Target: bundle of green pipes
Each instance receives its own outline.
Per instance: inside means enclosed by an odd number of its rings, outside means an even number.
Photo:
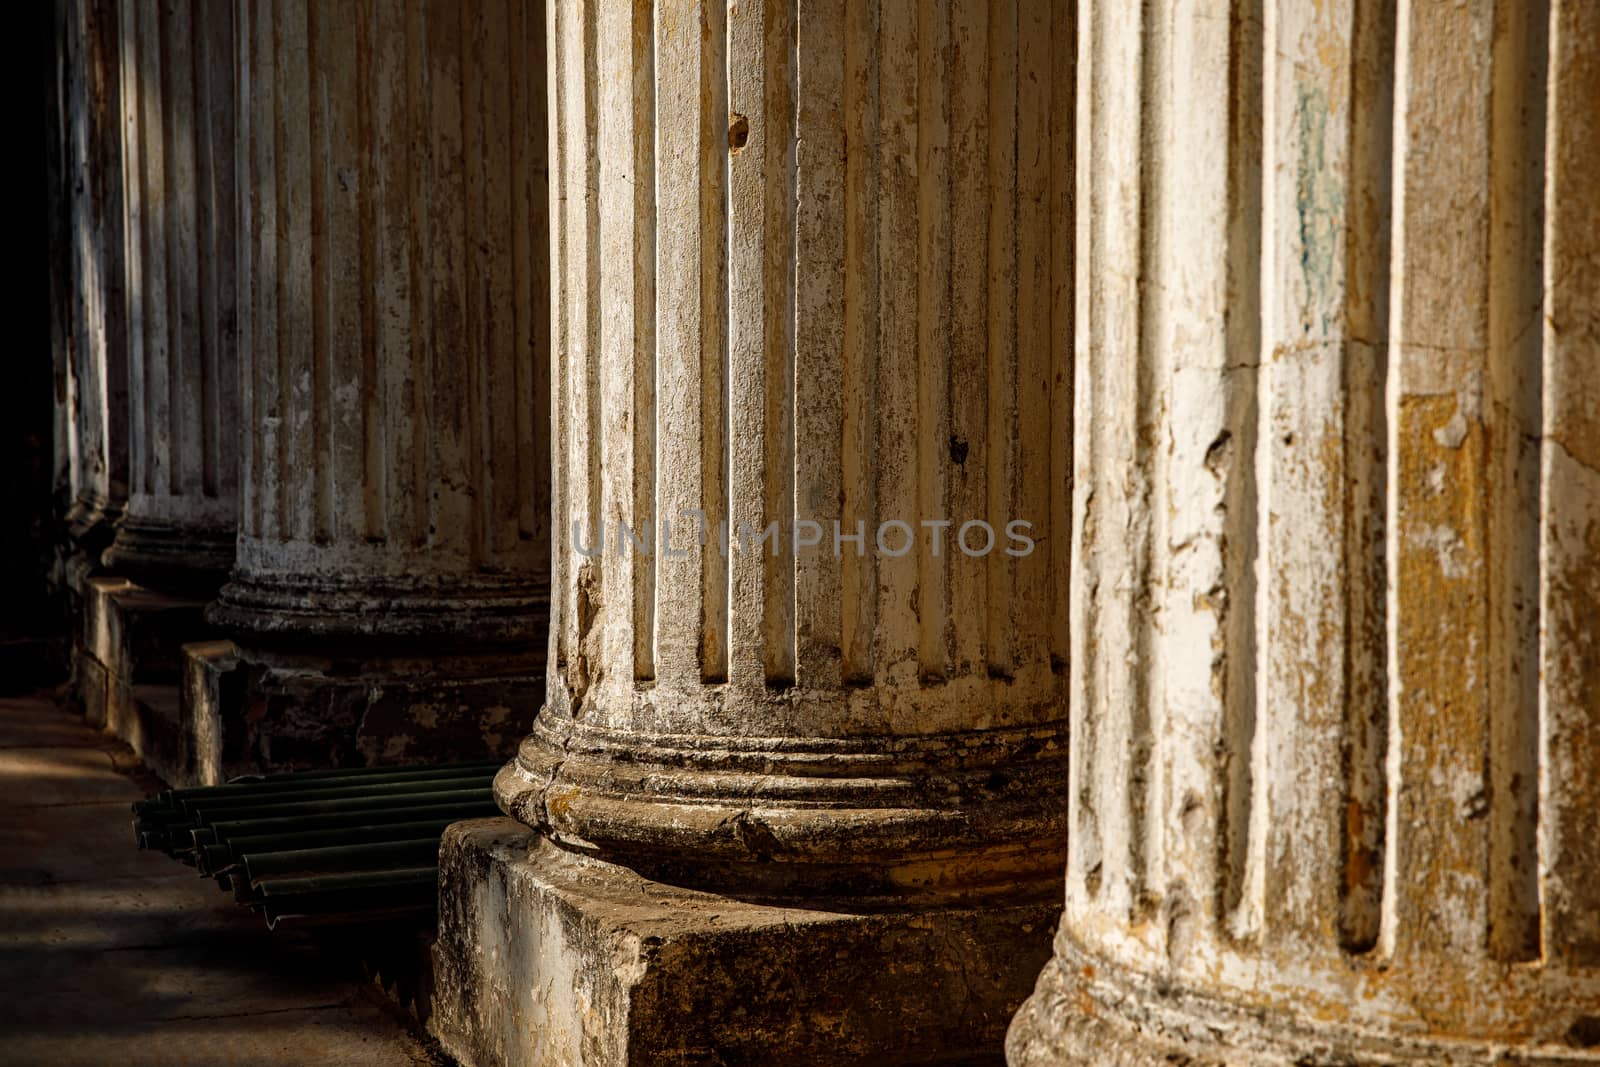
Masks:
[[[441,834],[452,821],[498,814],[490,788],[500,761],[463,764],[308,771],[237,779],[220,786],[169,790],[133,805],[135,835],[140,848],[159,850],[211,877],[243,903],[262,912],[270,928],[282,922],[335,923],[388,920],[433,912],[436,905],[437,859]]]

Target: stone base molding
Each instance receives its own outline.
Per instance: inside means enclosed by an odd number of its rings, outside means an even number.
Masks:
[[[464,1067],[509,1067],[515,1065],[758,1063],[784,1067],[860,1064],[970,1064],[996,1061],[1006,1018],[1025,989],[1022,964],[1046,959],[1052,899],[866,912],[759,904],[652,881],[631,870],[557,848],[514,820],[458,822],[447,833],[441,852],[441,881],[455,888],[442,899],[431,1028]]]

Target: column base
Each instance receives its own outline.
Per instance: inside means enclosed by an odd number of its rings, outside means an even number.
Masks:
[[[417,660],[371,658],[337,659],[260,650],[219,639],[185,647],[184,717],[195,740],[197,765],[205,782],[223,781],[235,775],[333,767],[434,763],[507,758],[531,727],[545,683],[537,663],[519,673],[496,673],[481,661],[448,656]]]
[[[190,739],[181,712],[177,684],[181,670],[184,643],[208,633],[202,617],[204,600],[153,591],[123,577],[88,577],[81,583],[82,629],[74,647],[73,686],[89,722],[126,742],[154,772],[173,785],[196,784]]]
[[[182,528],[162,523],[142,521],[130,515],[124,517],[102,559],[105,567],[148,586],[207,597],[213,596],[227,578],[234,559],[235,532],[230,528]]]
[[[1575,1023],[1567,1044],[1516,1044],[1452,1039],[1324,1022],[1313,1024],[1284,1017],[1258,1005],[1232,1003],[1179,990],[1142,985],[1110,973],[1111,968],[1073,952],[1069,943],[1045,966],[1034,991],[1014,1018],[1006,1039],[1007,1064],[1011,1067],[1256,1067],[1480,1067],[1514,1064],[1526,1067],[1575,1067],[1600,1065],[1600,1049],[1591,1046],[1600,1036],[1600,1019],[1585,1017]]]
[[[512,819],[460,822],[448,830],[441,846],[439,939],[435,948],[435,993],[429,1026],[450,1054],[467,1067],[552,1067],[699,1064],[998,1064],[1005,1026],[1048,954],[1059,899],[894,912],[850,913],[753,903],[650,881],[630,869],[566,852]]]

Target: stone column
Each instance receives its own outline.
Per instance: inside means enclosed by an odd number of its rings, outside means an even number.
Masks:
[[[1009,1034],[1011,1064],[1600,1063],[1600,403],[1595,294],[1600,291],[1599,7],[1579,0],[1542,4],[1345,2],[1316,5],[1086,4],[1080,35],[1078,301],[1072,603],[1071,851],[1056,955]]]
[[[122,5],[121,55],[127,299],[129,498],[105,565],[148,584],[215,591],[232,563],[238,499],[238,344],[235,327],[236,217],[233,52],[233,11],[220,3],[163,0]]]
[[[537,412],[546,407],[542,154],[536,88],[538,25],[518,0],[373,4],[363,20],[320,0],[256,0],[239,6],[240,306],[244,440],[242,508],[235,569],[208,617],[232,630],[247,665],[251,712],[245,734],[222,742],[223,758],[277,765],[461,757],[506,753],[531,721],[543,657],[548,582],[547,435]]]
[[[1067,500],[1071,65],[1069,5],[957,2],[933,7],[834,3],[799,15],[789,3],[554,4],[550,9],[555,501],[551,674],[537,728],[496,782],[502,809],[540,832],[531,857],[503,823],[447,840],[438,1032],[469,1063],[675,1062],[711,1047],[740,1062],[887,1062],[999,1049],[1003,1025],[1047,951],[1048,896],[1064,861]]]
[[[65,7],[65,54],[62,68],[69,241],[67,336],[66,422],[71,503],[66,517],[70,537],[85,552],[71,585],[96,564],[126,503],[128,471],[126,439],[127,385],[121,122],[121,83],[119,53],[121,5],[114,0],[74,0]]]

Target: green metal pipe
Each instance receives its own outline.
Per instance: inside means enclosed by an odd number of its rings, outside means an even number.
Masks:
[[[446,779],[477,779],[491,781],[501,764],[475,764],[466,766],[426,767],[411,770],[372,768],[389,772],[332,777],[314,777],[302,779],[300,775],[289,775],[279,779],[269,778],[254,782],[169,790],[161,794],[158,803],[171,807],[186,801],[219,796],[262,796],[281,793],[343,788],[362,788]]]
[[[220,788],[224,788],[233,783],[255,785],[262,783],[289,779],[308,780],[349,777],[410,771],[422,772],[438,770],[445,771],[485,767],[497,768],[505,764],[506,758],[469,761],[449,764],[419,764],[412,767],[386,765],[340,768],[325,768],[260,775],[238,776]],[[201,788],[219,788],[215,787],[196,787]]]
[[[342,828],[232,837],[223,842],[200,849],[202,865],[209,869],[218,869],[232,863],[238,856],[288,850],[401,841],[428,837],[437,842],[454,819],[429,820],[367,825]]]
[[[492,786],[493,776],[475,774],[448,778],[358,785],[335,788],[307,790],[273,790],[259,793],[249,790],[226,792],[182,800],[174,810],[179,813],[227,808],[238,809],[261,806],[347,798],[400,796],[409,794],[467,788],[488,788]]]
[[[475,788],[464,788],[343,798],[334,798],[271,804],[221,805],[195,809],[193,822],[202,828],[222,821],[238,821],[245,817],[253,819],[319,815],[380,810],[387,808],[490,801],[493,790],[486,784]]]
[[[491,784],[487,781],[468,784],[447,780],[432,784],[444,787],[399,791],[385,790],[373,795],[308,799],[309,794],[297,793],[280,803],[274,798],[213,804],[209,802],[182,812],[165,813],[162,817],[137,819],[134,824],[135,839],[141,848],[153,848],[169,852],[184,851],[213,842],[191,836],[192,831],[216,822],[379,810],[388,807],[412,807],[436,804],[487,803],[491,796]]]
[[[381,890],[410,886],[436,885],[438,868],[436,864],[379,871],[270,880],[263,881],[260,886],[263,898],[285,899],[297,896],[315,896],[337,892]]]
[[[313,917],[357,913],[369,916],[404,911],[424,912],[434,909],[437,899],[437,866],[303,878],[264,880],[256,886],[268,925],[274,927],[283,919],[299,916]]]
[[[191,831],[198,844],[204,834],[204,844],[231,841],[237,837],[271,834],[284,834],[304,830],[321,830],[433,819],[459,820],[468,818],[493,816],[500,813],[490,794],[489,798],[439,804],[409,805],[395,808],[320,815],[219,820],[207,828]]]
[[[292,875],[308,876],[338,874],[379,869],[418,867],[437,862],[440,841],[437,836],[399,841],[299,849],[243,855],[241,863],[247,879],[253,886],[264,879]]]

